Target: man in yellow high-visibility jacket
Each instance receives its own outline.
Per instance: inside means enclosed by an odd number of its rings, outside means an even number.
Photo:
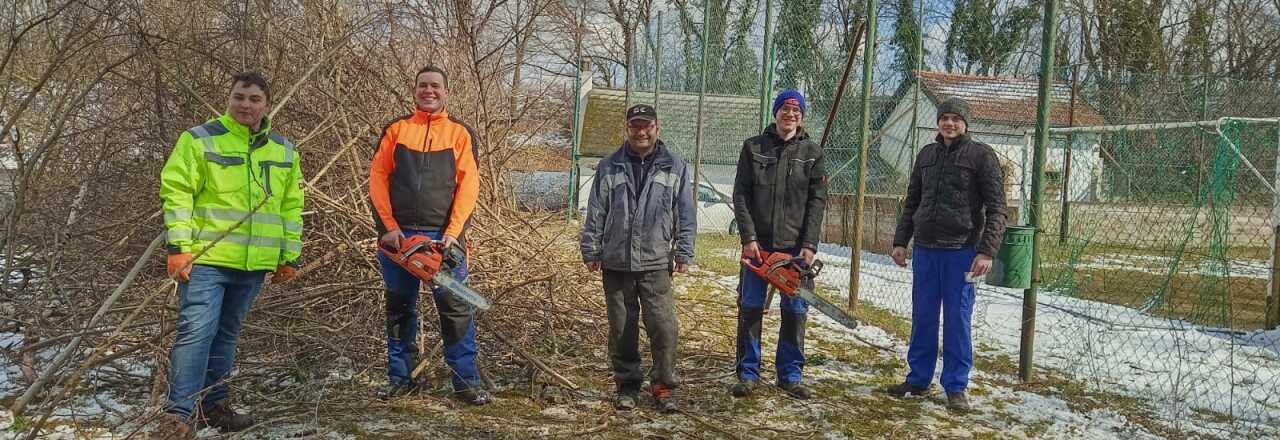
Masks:
[[[168,274],[179,281],[179,313],[175,345],[171,351],[167,413],[154,437],[178,439],[194,438],[195,426],[213,426],[225,431],[238,431],[253,425],[253,417],[235,412],[227,405],[228,379],[232,369],[237,339],[243,321],[268,272],[274,272],[272,282],[287,282],[296,276],[301,247],[303,196],[300,157],[290,141],[273,131],[265,115],[270,107],[270,91],[266,80],[255,71],[234,75],[226,112],[220,117],[182,132],[160,175],[168,248]]]

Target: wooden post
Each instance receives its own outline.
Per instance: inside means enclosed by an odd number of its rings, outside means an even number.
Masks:
[[[1064,154],[1064,159],[1062,179],[1062,187],[1058,243],[1061,245],[1066,243],[1068,235],[1070,222],[1070,204],[1072,157],[1074,146],[1075,133],[1068,133],[1067,144]],[[1074,120],[1078,91],[1078,77],[1079,65],[1074,65],[1072,69],[1072,79],[1070,101],[1068,112],[1068,127],[1074,126]]]

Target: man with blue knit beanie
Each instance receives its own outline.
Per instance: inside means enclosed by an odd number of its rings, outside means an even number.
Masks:
[[[733,194],[734,208],[742,245],[742,256],[760,262],[759,251],[782,252],[801,256],[810,265],[815,259],[821,228],[827,190],[823,150],[801,126],[807,109],[803,95],[795,90],[785,90],[776,97],[772,107],[775,122],[767,127],[764,132],[745,141],[738,162]],[[767,281],[744,269],[740,273],[738,312],[736,371],[738,381],[730,390],[735,397],[748,397],[759,383],[761,323],[766,304]],[[812,392],[800,382],[805,361],[803,344],[808,305],[800,298],[781,296],[782,321],[775,356],[776,380],[779,387],[796,399],[809,399]]]

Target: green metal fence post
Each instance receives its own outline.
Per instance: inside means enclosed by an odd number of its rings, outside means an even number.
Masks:
[[[706,90],[708,30],[708,13],[709,7],[708,0],[703,0],[703,17],[701,41],[701,64],[699,84],[699,90],[696,122],[697,120],[694,159],[694,188],[697,189],[702,178],[700,166],[701,164],[701,152],[704,140],[703,135],[704,110]]]
[[[1041,245],[1043,232],[1042,201],[1044,182],[1044,170],[1049,134],[1050,96],[1052,89],[1054,62],[1054,52],[1057,28],[1056,15],[1058,0],[1048,0],[1045,5],[1043,14],[1041,64],[1039,82],[1036,133],[1037,138],[1033,161],[1031,205],[1029,226],[1035,228],[1035,235],[1032,253],[1032,276],[1030,289],[1025,290],[1023,301],[1023,314],[1019,363],[1019,376],[1023,382],[1029,382],[1032,376],[1037,294],[1040,283],[1040,273]]]
[[[919,72],[923,70],[923,46],[924,20],[924,5],[925,1],[921,0],[917,16],[920,21],[916,44],[913,48],[916,63],[913,71],[908,80],[914,82],[913,94],[912,119],[908,146],[912,152],[912,156],[908,159],[912,166],[907,167],[908,174],[913,167],[915,158],[915,152],[919,145],[918,133],[919,117],[919,106],[921,98],[921,83],[919,79]]]
[[[656,32],[654,37],[655,41],[654,57],[655,61],[654,92],[653,105],[655,112],[659,112],[659,107],[661,75],[662,33],[662,11],[659,11],[657,15]]]
[[[770,112],[769,96],[771,94],[772,82],[772,71],[773,63],[772,44],[773,0],[765,0],[765,17],[764,44],[762,48],[762,63],[760,93],[760,123],[757,131],[762,133],[771,118]]]
[[[864,35],[862,92],[861,96],[862,102],[861,121],[859,131],[859,167],[856,175],[853,217],[853,233],[851,251],[849,281],[849,310],[856,310],[859,287],[860,258],[862,246],[863,212],[865,197],[867,167],[870,144],[871,96],[872,92],[873,70],[876,53],[875,48],[877,34],[876,27],[876,0],[868,0],[864,14],[866,26]]]
[[[1280,269],[1280,230],[1280,193],[1273,192],[1273,206],[1271,218],[1271,250],[1270,275],[1268,279],[1265,324],[1265,329],[1273,329],[1280,325]],[[1280,128],[1277,128],[1276,148],[1277,154],[1275,173],[1275,188],[1280,189]]]

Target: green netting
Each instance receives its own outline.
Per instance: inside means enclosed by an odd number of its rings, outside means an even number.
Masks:
[[[1046,288],[1055,293],[1133,307],[1139,311],[1200,325],[1245,330],[1264,328],[1270,253],[1272,196],[1269,182],[1258,177],[1275,176],[1277,143],[1275,122],[1228,120],[1221,124],[1209,123],[1171,127],[1100,128],[1075,134],[1098,133],[1097,155],[1082,154],[1071,157],[1074,171],[1092,170],[1102,176],[1088,192],[1063,200],[1058,193],[1063,186],[1048,185],[1045,214],[1048,236],[1042,256]],[[1197,157],[1204,158],[1206,166],[1197,167]]]

